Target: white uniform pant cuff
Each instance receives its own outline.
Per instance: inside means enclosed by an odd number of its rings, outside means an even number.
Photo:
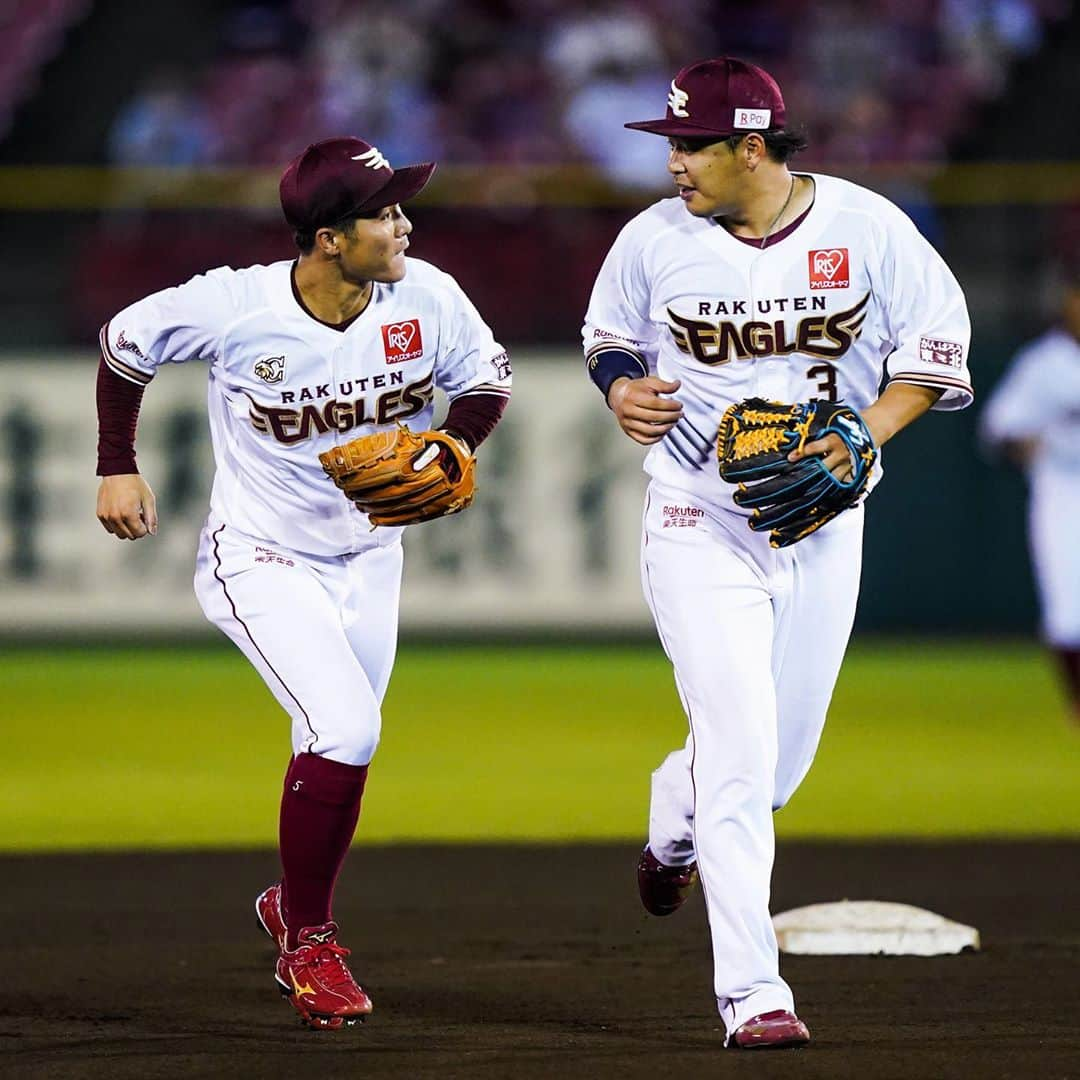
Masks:
[[[737,1000],[717,998],[719,1011],[726,1028],[725,1046],[729,1043],[735,1031],[746,1022],[757,1016],[777,1010],[783,1010],[794,1012],[794,1001],[790,991],[783,987],[768,987]]]

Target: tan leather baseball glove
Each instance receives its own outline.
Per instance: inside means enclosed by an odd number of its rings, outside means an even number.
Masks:
[[[397,429],[378,431],[318,455],[325,472],[350,500],[377,526],[413,524],[456,513],[471,505],[475,492],[475,459],[468,451],[464,443],[442,431],[434,429],[415,434],[399,422]]]

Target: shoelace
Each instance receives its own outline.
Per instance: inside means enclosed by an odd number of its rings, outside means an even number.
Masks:
[[[312,965],[318,965],[320,978],[330,987],[335,989],[341,987],[358,988],[354,978],[344,959],[350,955],[350,949],[330,942],[313,947],[315,951],[311,961]]]

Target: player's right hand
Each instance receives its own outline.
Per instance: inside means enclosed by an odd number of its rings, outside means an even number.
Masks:
[[[661,440],[682,417],[682,407],[678,401],[660,395],[675,393],[681,385],[680,380],[668,381],[652,375],[638,379],[619,378],[609,388],[608,403],[623,431],[631,438],[644,445],[651,445]]]
[[[140,474],[121,474],[103,477],[99,486],[97,501],[97,516],[105,529],[120,539],[136,540],[149,534],[156,535],[158,524],[155,497],[150,487]]]

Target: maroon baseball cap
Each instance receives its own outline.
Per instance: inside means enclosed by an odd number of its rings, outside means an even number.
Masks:
[[[722,57],[695,63],[683,68],[672,81],[666,116],[660,119],[624,124],[627,128],[645,131],[671,137],[700,138],[714,136],[719,139],[738,133],[781,129],[785,120],[785,107],[779,86],[770,74],[759,67],[732,57]]]
[[[280,198],[285,218],[293,228],[318,229],[351,214],[371,212],[409,200],[423,188],[436,168],[435,163],[422,163],[394,169],[376,147],[355,137],[337,137],[311,144],[286,167],[279,185]]]

